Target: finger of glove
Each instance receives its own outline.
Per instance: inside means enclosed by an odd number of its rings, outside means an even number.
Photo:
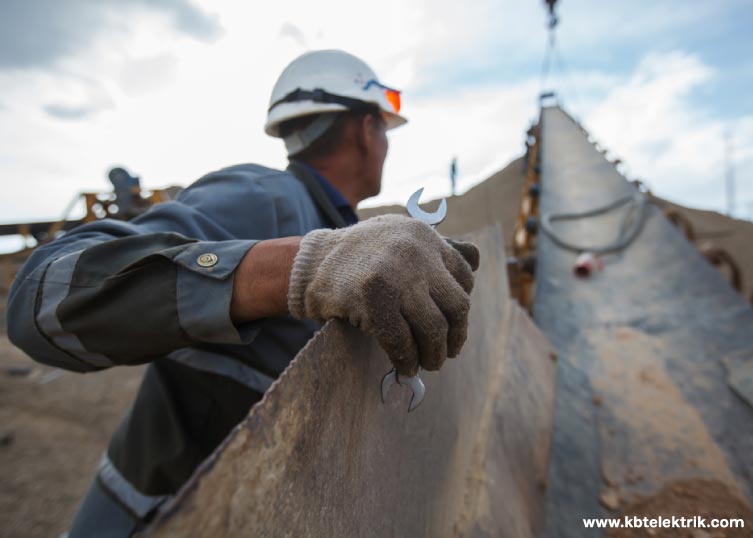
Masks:
[[[419,363],[419,354],[417,345],[414,339],[410,324],[398,311],[395,315],[390,317],[389,322],[373,326],[369,332],[375,337],[393,365],[399,374],[407,376],[414,376],[418,373]]]
[[[444,362],[447,356],[447,340],[448,324],[446,319],[429,294],[427,288],[408,297],[404,302],[401,309],[405,318],[411,327],[412,333],[417,346],[420,366],[427,370],[438,370]]]
[[[442,251],[442,258],[446,269],[464,290],[469,294],[473,288],[474,278],[471,266],[459,252],[459,251],[449,246]]]
[[[433,300],[446,319],[448,325],[447,340],[447,357],[454,358],[459,354],[467,338],[468,316],[470,308],[470,297],[460,285],[452,278],[448,276],[444,278],[438,278],[433,281],[430,293]]]
[[[365,311],[360,322],[355,324],[376,338],[379,343],[398,372],[403,375],[412,376],[417,374],[419,365],[419,358],[418,349],[409,324],[401,312],[401,293],[392,282],[380,277],[371,279],[365,286],[363,301]]]
[[[390,328],[383,328],[372,333],[380,344],[398,373],[405,376],[415,376],[418,372],[420,362],[420,358],[417,344],[414,339],[410,325],[402,316],[394,318]]]
[[[480,262],[480,252],[478,248],[474,243],[458,241],[450,238],[444,238],[446,242],[461,254],[474,272],[478,269]]]

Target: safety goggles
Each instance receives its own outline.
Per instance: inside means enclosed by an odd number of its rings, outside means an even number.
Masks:
[[[366,91],[372,86],[376,86],[383,91],[386,99],[392,107],[394,113],[399,113],[401,106],[401,91],[385,86],[373,78],[364,85],[363,90]]]

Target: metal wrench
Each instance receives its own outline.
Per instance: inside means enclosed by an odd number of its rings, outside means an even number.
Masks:
[[[393,367],[383,378],[381,384],[381,396],[383,404],[386,400],[389,389],[395,384],[406,385],[411,389],[412,395],[408,410],[410,412],[417,408],[423,401],[425,393],[425,385],[417,373],[415,376],[404,376],[400,374],[399,375]],[[426,212],[419,207],[418,202],[422,194],[424,189],[420,188],[410,197],[406,205],[406,208],[410,216],[431,226],[435,227],[443,221],[446,216],[447,210],[447,204],[445,199],[442,199],[438,208],[432,213]]]

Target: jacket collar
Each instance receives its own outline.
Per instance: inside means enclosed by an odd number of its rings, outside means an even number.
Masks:
[[[317,206],[324,216],[330,226],[334,228],[339,228],[346,227],[347,224],[338,210],[334,205],[323,187],[314,175],[314,173],[301,163],[291,159],[286,170],[302,182],[308,191]]]

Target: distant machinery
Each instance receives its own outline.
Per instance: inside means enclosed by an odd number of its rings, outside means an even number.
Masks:
[[[0,236],[21,236],[24,244],[20,250],[0,255],[0,292],[7,292],[18,269],[37,246],[51,241],[62,234],[82,224],[106,218],[129,220],[139,215],[155,204],[174,199],[183,188],[174,186],[163,189],[147,190],[141,188],[139,177],[133,176],[122,167],[116,167],[109,170],[108,177],[115,189],[110,192],[83,192],[76,195],[67,206],[61,219],[53,221],[42,221],[22,223],[0,224]],[[86,212],[82,218],[71,220],[70,215],[83,198]]]

